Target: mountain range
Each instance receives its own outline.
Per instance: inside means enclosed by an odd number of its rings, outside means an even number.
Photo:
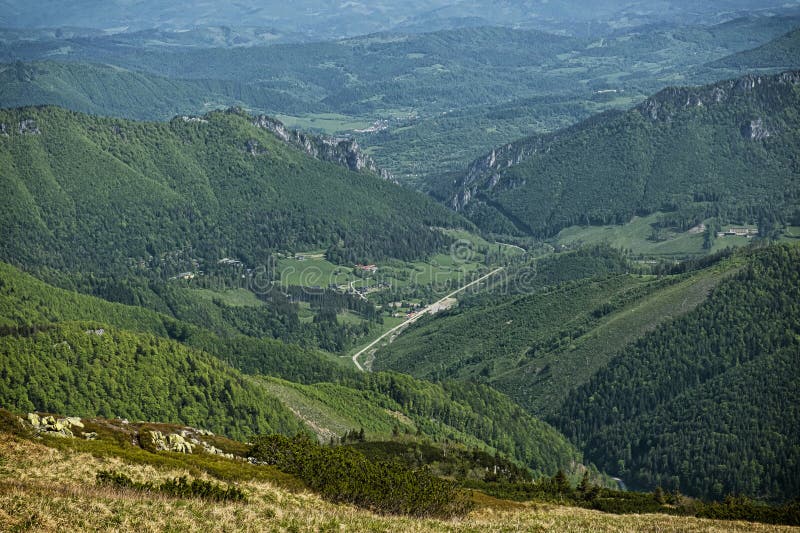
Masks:
[[[18,0],[5,0],[2,4],[2,26],[22,28],[83,27],[115,31],[161,28],[180,30],[197,26],[220,25],[240,25],[273,28],[315,39],[331,38],[389,30],[399,27],[420,27],[430,29],[430,23],[469,24],[518,26],[522,25],[574,31],[587,30],[583,27],[591,21],[604,29],[671,21],[700,20],[714,22],[734,17],[737,13],[760,11],[772,12],[798,7],[796,2],[777,1],[727,0],[700,5],[680,0],[664,0],[657,2],[625,2],[619,1],[555,3],[539,0],[505,0],[488,9],[484,3],[473,0],[422,2],[415,0],[404,0],[400,2],[321,2],[317,0],[304,0],[289,6],[276,2],[233,1],[219,2],[195,2],[188,5],[177,2],[137,2],[85,0],[67,3],[62,0],[50,0],[35,9]]]
[[[23,38],[19,32],[0,32],[0,56],[8,64],[0,65],[0,105],[11,106],[52,104],[87,113],[146,120],[167,120],[178,114],[201,114],[238,105],[254,113],[277,115],[293,127],[356,138],[379,163],[404,183],[426,190],[428,176],[460,169],[494,145],[499,146],[534,134],[555,131],[608,109],[626,109],[667,86],[708,83],[742,75],[739,69],[713,63],[758,46],[774,46],[784,68],[769,68],[765,74],[800,66],[783,44],[769,44],[800,24],[795,16],[747,16],[711,26],[665,25],[653,28],[621,30],[601,37],[568,37],[530,30],[483,27],[414,34],[407,32],[378,34],[320,43],[262,46],[228,48],[202,31],[179,33],[174,39],[138,33],[106,35],[44,32]]]
[[[536,0],[373,3],[134,2],[50,1],[38,15],[17,0],[0,1],[0,127],[0,528],[65,528],[51,500],[68,509],[75,528],[186,529],[214,517],[215,527],[293,530],[471,530],[532,526],[548,516],[553,529],[675,529],[717,527],[720,518],[724,528],[799,525],[800,329],[800,122],[799,3],[731,0],[699,5],[681,0],[554,3]],[[295,509],[311,503],[315,510],[300,519]]]

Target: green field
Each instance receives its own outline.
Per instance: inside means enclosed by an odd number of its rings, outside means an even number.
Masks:
[[[216,291],[209,289],[199,289],[191,289],[195,295],[208,300],[219,300],[227,305],[237,307],[247,307],[263,305],[263,302],[256,297],[254,293],[244,288],[234,289],[223,291]]]
[[[284,286],[295,285],[309,287],[320,287],[327,288],[330,284],[345,285],[351,281],[355,281],[354,287],[363,286],[363,282],[353,274],[353,268],[333,264],[325,259],[323,254],[316,252],[308,252],[304,253],[297,253],[294,258],[284,258],[278,259],[278,271],[280,275],[280,284]]]
[[[564,229],[557,234],[554,240],[556,244],[568,246],[606,243],[616,248],[629,250],[635,255],[665,258],[680,258],[703,255],[732,246],[736,247],[745,246],[750,242],[749,238],[729,236],[715,239],[713,247],[709,250],[703,249],[704,233],[676,232],[667,232],[664,240],[657,242],[648,238],[653,232],[653,225],[662,213],[655,213],[645,217],[636,217],[625,225],[595,226],[572,226]]]
[[[372,286],[374,290],[388,290],[421,287],[431,287],[433,294],[442,294],[469,282],[476,275],[487,270],[487,262],[492,265],[526,253],[523,249],[505,243],[491,243],[478,235],[462,230],[441,229],[443,232],[455,240],[448,253],[438,253],[423,261],[408,262],[391,260],[378,264],[378,271],[373,274],[362,275],[356,272],[353,266],[337,265],[326,260],[323,251],[317,250],[296,253],[293,257],[280,257],[277,262],[280,284],[284,286],[292,285],[310,287],[348,286],[351,282],[355,288]],[[377,289],[373,286],[385,281],[390,284],[389,288]]]
[[[344,311],[337,314],[337,319],[340,324],[355,325],[359,325],[363,323],[364,319],[359,315],[350,311]]]
[[[800,239],[800,226],[788,226],[784,229],[783,238],[793,240]]]

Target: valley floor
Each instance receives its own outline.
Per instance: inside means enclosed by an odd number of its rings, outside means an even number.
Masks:
[[[589,510],[545,504],[518,504],[476,495],[479,507],[464,518],[447,521],[376,515],[347,505],[334,505],[306,492],[293,492],[265,482],[243,482],[238,485],[248,494],[248,503],[214,503],[197,499],[181,499],[146,493],[100,487],[95,482],[97,471],[115,470],[141,481],[161,480],[182,475],[202,476],[200,472],[191,472],[131,464],[115,457],[96,457],[90,454],[59,450],[0,432],[0,530],[7,531],[272,531],[473,531],[477,532],[500,531],[690,531],[800,531],[795,528],[737,522],[728,522],[662,515],[611,515]]]

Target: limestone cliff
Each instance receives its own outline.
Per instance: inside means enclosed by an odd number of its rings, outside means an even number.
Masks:
[[[253,120],[253,124],[258,127],[270,131],[283,141],[301,149],[310,156],[318,159],[338,164],[357,172],[371,172],[389,181],[396,182],[395,178],[387,171],[379,168],[373,159],[362,150],[355,139],[343,137],[316,136],[287,128],[283,123],[276,119],[265,115],[258,115]]]

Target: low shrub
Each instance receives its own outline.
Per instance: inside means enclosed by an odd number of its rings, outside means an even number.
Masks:
[[[256,459],[302,479],[308,486],[330,501],[351,503],[381,513],[423,516],[450,517],[465,514],[472,506],[467,496],[455,483],[435,477],[425,469],[412,469],[396,461],[372,461],[359,451],[347,446],[324,447],[305,436],[291,438],[280,435],[270,435],[256,438],[250,453]]]
[[[165,481],[159,485],[149,482],[136,482],[124,474],[112,471],[100,471],[96,477],[99,484],[124,489],[158,493],[180,498],[198,498],[220,502],[242,502],[247,501],[245,493],[237,487],[232,485],[227,486],[198,479],[190,480],[185,476],[178,477]]]

